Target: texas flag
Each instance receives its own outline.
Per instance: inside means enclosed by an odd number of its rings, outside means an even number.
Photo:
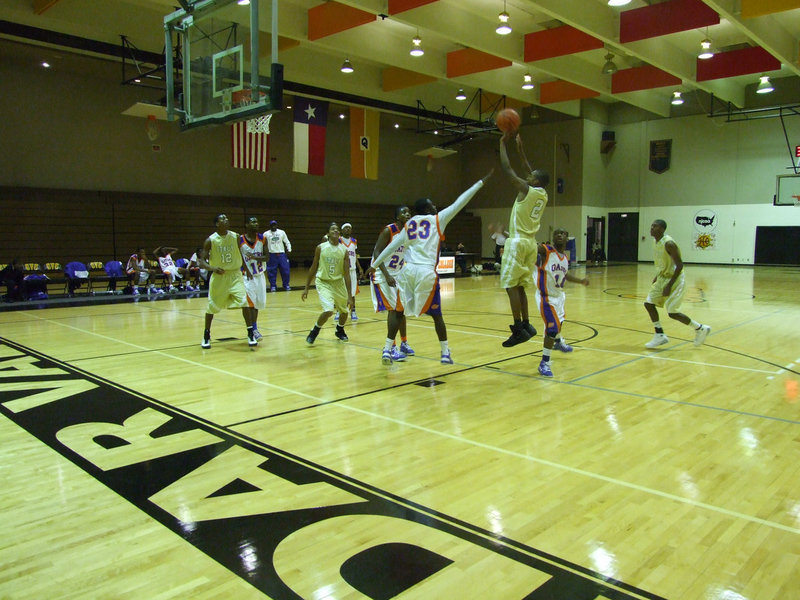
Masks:
[[[293,171],[298,172],[315,175],[324,175],[325,144],[328,106],[328,102],[304,98],[296,97],[294,111],[294,152]]]

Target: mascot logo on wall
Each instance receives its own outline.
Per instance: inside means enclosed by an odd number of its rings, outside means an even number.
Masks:
[[[694,230],[695,228],[694,245],[695,249],[702,250],[709,250],[714,249],[716,238],[715,231],[717,227],[718,218],[714,211],[707,209],[703,209],[694,214]]]

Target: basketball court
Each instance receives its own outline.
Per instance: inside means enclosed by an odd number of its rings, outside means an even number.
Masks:
[[[387,318],[372,314],[366,286],[356,300],[360,319],[347,327],[350,343],[338,343],[329,322],[310,348],[304,341],[320,310],[314,290],[304,304],[298,291],[270,294],[258,325],[265,338],[249,349],[240,311],[224,311],[214,319],[211,350],[200,349],[206,299],[188,298],[0,313],[0,392],[3,478],[0,571],[3,598],[357,598],[796,599],[800,588],[800,508],[797,504],[800,353],[795,268],[687,266],[686,314],[714,328],[703,346],[695,348],[691,329],[661,316],[670,344],[651,351],[643,347],[653,334],[642,303],[652,277],[652,264],[587,269],[591,286],[568,285],[565,337],[576,349],[570,355],[554,352],[552,380],[537,375],[542,335],[510,349],[500,345],[508,335],[508,299],[493,275],[443,280],[443,310],[455,365],[442,365],[431,319],[408,319],[409,342],[417,355],[387,367],[380,363]]]

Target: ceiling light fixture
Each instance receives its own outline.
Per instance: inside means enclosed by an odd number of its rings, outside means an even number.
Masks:
[[[508,23],[510,17],[506,10],[506,4],[505,0],[504,1],[504,9],[498,16],[500,23],[496,29],[496,33],[500,35],[507,35],[511,33],[512,29]]]
[[[673,105],[681,105],[685,102],[684,101],[681,96],[681,92],[679,91],[674,91],[673,93],[673,97],[671,101],[672,106]]]
[[[340,69],[342,73],[352,73],[354,70],[352,65],[348,58],[346,58]]]
[[[455,99],[459,101],[463,101],[467,99],[467,97],[463,89],[464,88],[459,88],[457,93],[455,97]]]
[[[774,91],[774,87],[770,82],[768,76],[762,75],[760,78],[760,82],[757,87],[756,92],[758,94],[763,94],[770,93]]]
[[[424,51],[421,46],[422,41],[418,34],[412,39],[412,48],[410,51],[410,55],[415,57],[424,56]]]
[[[704,60],[712,58],[714,55],[712,48],[712,43],[708,35],[708,27],[706,27],[705,38],[701,42],[701,49],[697,57]]]
[[[248,5],[250,4],[250,0],[238,0],[237,2],[238,4],[243,6]]]
[[[623,6],[628,4],[632,1],[630,0],[608,0],[608,5],[614,7]]]
[[[524,76],[524,81],[522,85],[522,89],[527,90],[533,89],[535,86],[533,82],[532,83],[532,78],[530,74],[526,73]]]
[[[613,62],[614,56],[610,51],[605,57],[606,61],[602,67],[601,72],[603,74],[610,75],[616,73],[618,69],[617,65]]]
[[[41,66],[45,68],[49,68],[51,65],[47,62],[43,62],[42,61]]]
[[[698,58],[704,60],[712,58],[715,55],[711,48],[712,42],[707,38],[701,42],[701,50],[699,54],[698,53]]]

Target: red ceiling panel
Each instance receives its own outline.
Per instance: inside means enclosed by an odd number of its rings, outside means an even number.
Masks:
[[[697,59],[697,81],[705,81],[750,74],[774,71],[780,68],[780,61],[760,47],[752,47],[715,54],[713,58],[705,60]]]
[[[447,77],[450,78],[507,67],[512,65],[511,61],[470,48],[454,51],[447,53]]]
[[[670,0],[670,1],[630,10],[620,12],[620,42],[625,43],[656,37],[678,32],[719,24],[720,20],[719,15],[701,0]]]
[[[601,40],[565,24],[564,26],[526,34],[524,40],[524,62],[531,62],[544,59],[572,54],[594,49],[603,48],[604,44]]]
[[[389,0],[388,5],[388,14],[393,15],[415,8],[438,1],[439,0]]]

